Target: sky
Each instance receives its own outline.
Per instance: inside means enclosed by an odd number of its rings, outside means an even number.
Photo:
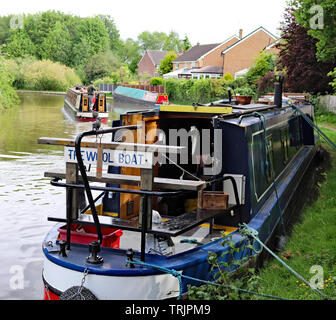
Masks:
[[[84,17],[102,14],[111,15],[114,19],[122,40],[129,38],[136,39],[139,34],[144,31],[156,31],[168,33],[172,31],[177,32],[183,39],[186,34],[193,45],[198,42],[202,44],[219,43],[232,36],[239,33],[239,29],[243,29],[243,36],[262,26],[275,35],[280,36],[279,26],[283,18],[284,10],[286,6],[286,0],[235,0],[231,1],[223,0],[147,0],[100,0],[94,1],[80,0],[31,0],[27,1],[21,0],[9,0],[0,10],[0,15],[31,13],[54,10]]]

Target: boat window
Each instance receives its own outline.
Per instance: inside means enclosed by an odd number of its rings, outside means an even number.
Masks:
[[[287,127],[282,129],[281,130],[280,137],[281,141],[281,145],[283,158],[283,162],[285,165],[288,161],[289,157],[289,146],[288,131]]]
[[[268,166],[267,164],[266,171],[267,181],[270,182],[273,180],[273,176],[274,177],[272,168],[274,167],[274,159],[273,146],[272,135],[269,135],[267,138],[267,144],[268,148],[267,157]]]

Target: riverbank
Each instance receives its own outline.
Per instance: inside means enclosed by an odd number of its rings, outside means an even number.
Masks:
[[[323,147],[329,151],[330,155],[330,159],[331,169],[324,173],[325,181],[319,185],[320,189],[320,194],[318,200],[304,210],[300,217],[300,221],[294,226],[287,244],[279,255],[288,265],[307,280],[320,285],[319,290],[332,299],[336,299],[336,243],[335,239],[336,235],[336,196],[336,152],[330,149],[326,144],[322,143]],[[319,300],[323,298],[306,285],[299,280],[276,260],[273,259],[266,262],[264,266],[259,273],[258,292],[293,300]],[[319,126],[325,133],[336,144],[336,126],[328,124],[329,130],[324,124]],[[336,114],[331,116],[336,122]]]

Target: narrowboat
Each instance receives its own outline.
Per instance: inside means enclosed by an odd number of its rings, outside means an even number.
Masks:
[[[93,100],[93,104],[92,111],[90,111],[89,98],[87,92],[83,88],[77,87],[72,88],[68,88],[66,94],[64,101],[64,110],[74,119],[78,121],[89,122],[95,121],[99,117],[101,122],[106,123],[108,122],[108,115],[106,101],[106,95],[97,91]]]
[[[156,105],[164,105],[169,104],[168,96],[164,93],[153,92],[145,90],[135,88],[119,86],[113,91],[113,101],[119,103],[130,105],[142,106],[147,107],[153,107]]]
[[[213,105],[178,106],[162,105],[151,110],[128,112],[112,123],[110,128],[102,130],[96,128],[78,135],[76,139],[39,138],[39,143],[64,146],[65,169],[46,172],[44,176],[52,179],[51,185],[66,189],[66,207],[64,211],[47,217],[55,223],[43,242],[44,263],[43,276],[45,299],[103,299],[132,300],[177,298],[187,293],[188,284],[198,286],[202,284],[192,279],[215,280],[207,259],[209,251],[219,255],[229,251],[228,245],[223,245],[222,233],[230,236],[241,256],[254,257],[258,250],[240,250],[246,243],[246,239],[239,231],[239,227],[244,224],[256,230],[261,241],[267,244],[279,226],[282,218],[302,180],[317,153],[314,131],[304,119],[303,114],[313,119],[314,106],[308,103],[288,104],[282,102],[281,79],[276,84],[274,105],[253,104],[239,105],[218,102]],[[98,142],[93,138],[102,134],[111,136],[107,142]],[[184,276],[180,282],[173,272],[179,272]],[[225,254],[221,259],[227,261],[233,257]],[[88,164],[94,165],[94,170],[86,171]],[[92,142],[81,138],[93,136]],[[100,193],[94,197],[93,192]]]

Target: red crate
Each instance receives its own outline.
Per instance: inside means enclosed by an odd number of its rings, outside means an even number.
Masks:
[[[74,243],[84,244],[88,244],[93,241],[97,241],[98,239],[95,226],[72,224],[71,227],[71,242]],[[103,240],[101,246],[104,247],[115,248],[119,249],[120,238],[123,233],[121,229],[118,229],[102,227],[101,230],[102,230]],[[60,240],[66,241],[67,225],[64,225],[58,229],[60,236]],[[79,229],[83,231],[79,231],[78,227],[82,227]]]

